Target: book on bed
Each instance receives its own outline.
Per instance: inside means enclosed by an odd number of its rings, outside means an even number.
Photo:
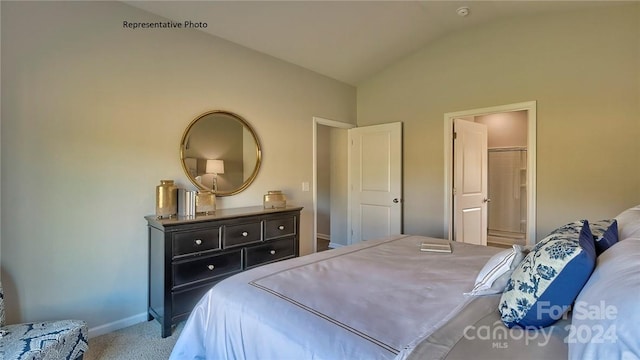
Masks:
[[[436,243],[422,242],[421,244],[420,251],[429,252],[451,253],[452,253],[451,243]]]

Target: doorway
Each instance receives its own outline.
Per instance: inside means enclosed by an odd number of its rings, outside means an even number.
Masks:
[[[400,122],[359,127],[351,124],[313,117],[313,200],[314,222],[314,252],[318,252],[318,244],[329,242],[329,247],[334,248],[348,245],[364,240],[399,234],[402,230],[402,126]]]
[[[449,239],[455,240],[455,208],[453,198],[455,174],[454,170],[453,120],[457,118],[484,124],[488,127],[488,149],[487,153],[488,173],[488,185],[487,220],[486,232],[488,245],[509,247],[513,244],[530,245],[535,243],[535,212],[536,132],[536,101],[449,113],[445,114],[445,230]]]
[[[347,130],[355,127],[355,125],[321,118],[313,117],[313,181],[314,245],[314,252],[348,245],[348,151]]]

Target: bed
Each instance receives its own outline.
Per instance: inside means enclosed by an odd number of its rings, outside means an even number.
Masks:
[[[507,326],[505,306],[514,287],[516,275],[526,271],[525,263],[536,260],[533,254],[542,249],[503,249],[451,242],[452,253],[421,252],[421,243],[449,243],[445,240],[419,236],[401,235],[358,244],[259,267],[236,275],[217,284],[198,303],[189,317],[171,354],[171,359],[466,359],[571,359],[608,357],[636,359],[640,356],[639,332],[634,329],[640,320],[638,305],[640,287],[640,206],[627,210],[614,219],[618,241],[600,254],[571,302],[577,304],[603,304],[615,308],[620,316],[579,316],[578,322],[570,316],[577,311],[563,311],[560,318],[545,326]],[[615,337],[610,344],[587,340],[584,329],[592,330],[600,327],[614,330]],[[588,229],[594,225],[582,220],[579,225]],[[562,284],[562,293],[570,292],[567,284]]]

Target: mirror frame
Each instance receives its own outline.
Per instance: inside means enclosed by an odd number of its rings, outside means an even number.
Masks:
[[[187,127],[183,134],[180,144],[180,159],[183,170],[187,177],[191,182],[200,191],[209,191],[213,192],[213,190],[206,187],[195,180],[191,175],[186,165],[185,158],[185,144],[188,136],[191,130],[196,123],[207,116],[217,114],[225,115],[231,117],[240,122],[243,127],[248,130],[254,139],[256,150],[256,163],[252,173],[239,187],[230,191],[219,191],[214,195],[219,196],[229,196],[237,194],[244,190],[254,181],[258,174],[261,165],[262,157],[262,152],[260,143],[256,133],[254,130],[246,120],[240,116],[232,112],[221,110],[212,110],[204,113],[195,118]]]

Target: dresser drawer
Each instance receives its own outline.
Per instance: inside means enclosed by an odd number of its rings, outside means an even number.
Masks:
[[[198,287],[183,291],[179,291],[171,293],[173,307],[172,312],[172,320],[176,319],[182,316],[186,317],[193,309],[196,304],[208,290],[212,288],[216,284],[213,282],[208,284]]]
[[[288,216],[274,219],[270,219],[265,221],[265,240],[267,240],[286,236],[290,236],[295,235],[296,231],[296,216]]]
[[[295,238],[287,238],[279,240],[270,241],[263,244],[249,247],[246,248],[246,266],[247,268],[295,256]]]
[[[183,255],[207,250],[220,249],[219,227],[200,230],[182,231],[174,233],[172,239],[172,252],[173,256]]]
[[[173,268],[173,284],[174,288],[186,284],[207,279],[212,279],[216,277],[230,274],[242,270],[242,251],[239,249],[234,251],[217,255],[202,257],[174,263]]]
[[[259,221],[253,222],[230,225],[225,225],[223,232],[223,247],[226,248],[248,244],[261,241],[262,240],[261,231],[261,222]]]

